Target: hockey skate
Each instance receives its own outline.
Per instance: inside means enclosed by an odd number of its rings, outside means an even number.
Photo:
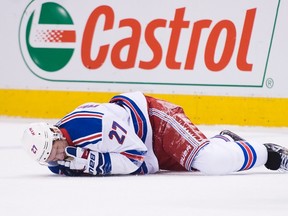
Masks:
[[[287,172],[288,170],[288,149],[279,145],[271,143],[267,143],[263,145],[265,145],[268,151],[268,159],[265,165],[266,167],[267,168],[271,170],[278,170],[284,172],[284,171]]]
[[[230,137],[235,141],[242,141],[246,140],[236,134],[229,130],[224,130],[220,132],[220,135],[226,135]]]

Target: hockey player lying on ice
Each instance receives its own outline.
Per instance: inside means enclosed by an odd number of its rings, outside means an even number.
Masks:
[[[207,138],[185,115],[182,108],[171,103],[144,95],[139,92],[134,92],[114,96],[109,103],[100,104],[94,103],[88,103],[81,105],[54,125],[50,125],[46,123],[31,123],[23,133],[23,144],[30,155],[41,164],[48,165],[49,169],[54,173],[72,176],[127,174],[138,174],[155,173],[161,170],[184,171],[193,171],[197,170],[207,174],[222,175],[249,169],[263,165],[272,170],[288,170],[288,150],[278,145],[269,143],[259,144],[250,142],[227,130],[223,131],[211,138]]]

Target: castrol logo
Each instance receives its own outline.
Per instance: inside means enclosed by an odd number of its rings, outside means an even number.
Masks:
[[[234,2],[222,0],[218,2],[200,3],[196,1],[143,1],[124,0],[118,1],[88,1],[83,4],[75,0],[68,1],[32,1],[23,12],[19,30],[19,41],[21,54],[26,65],[33,74],[41,79],[60,82],[82,82],[130,84],[179,85],[236,86],[249,86],[262,87],[264,81],[270,53],[272,46],[279,1],[275,1],[265,4],[269,0],[257,1],[240,1]],[[226,9],[217,7],[219,3],[226,4]]]

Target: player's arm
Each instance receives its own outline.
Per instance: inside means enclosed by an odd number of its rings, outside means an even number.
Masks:
[[[124,174],[144,174],[148,173],[148,170],[144,160],[144,156],[145,152],[137,152],[131,151],[124,153],[120,154],[116,153],[101,153],[78,147],[69,147],[66,149],[66,153],[69,157],[69,159],[62,161],[56,162],[48,166],[49,170],[55,174],[70,176],[96,175]]]
[[[77,171],[76,176],[81,170],[83,174],[94,175],[103,175],[120,174],[143,173],[148,173],[144,162],[145,151],[130,150],[125,152],[102,153],[79,147],[67,147],[65,151],[68,157],[65,161],[59,161],[58,164],[60,165],[61,171],[66,175],[70,175],[69,170],[73,170],[71,174],[76,175],[73,171]]]
[[[96,175],[125,174],[136,173],[147,173],[147,169],[144,161],[147,148],[140,138],[136,135],[133,128],[132,128],[124,122],[116,118],[107,118],[103,127],[102,142],[100,143],[87,145],[85,148],[79,147],[66,147],[66,154],[71,158],[60,163],[62,166],[67,167],[73,170],[82,170],[85,174]]]

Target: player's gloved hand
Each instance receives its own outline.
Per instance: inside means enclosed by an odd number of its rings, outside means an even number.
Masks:
[[[68,146],[67,148],[66,146],[65,152],[68,158],[62,161],[58,161],[58,164],[62,166],[66,167],[72,170],[80,170],[84,172],[85,173],[89,173],[89,165],[91,162],[91,155],[94,162],[95,160],[95,156],[99,156],[97,152],[92,152],[91,150],[82,148],[80,147],[72,147]],[[92,173],[91,173],[89,174],[94,174]]]
[[[79,170],[72,170],[69,168],[61,165],[56,162],[52,161],[53,162],[48,162],[48,167],[50,170],[52,172],[56,174],[62,174],[68,176],[79,176],[83,175],[83,171]]]
[[[63,174],[67,176],[81,176],[83,175],[83,171],[81,170],[73,170],[68,167],[66,167],[61,165],[60,164],[58,168],[61,172],[58,174]]]

